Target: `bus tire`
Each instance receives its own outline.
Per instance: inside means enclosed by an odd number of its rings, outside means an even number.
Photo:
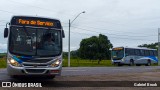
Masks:
[[[134,62],[131,58],[129,66],[134,66]]]
[[[116,65],[121,66],[123,65],[119,63]]]
[[[151,66],[151,60],[148,60],[146,65],[144,66]]]
[[[10,78],[14,79],[21,80],[21,78],[24,76],[19,75],[21,76],[17,75],[10,75]]]
[[[46,79],[54,79],[55,77],[55,75],[51,75],[53,76],[47,76]]]
[[[10,78],[16,78],[16,76],[14,75],[10,75]]]
[[[141,66],[141,64],[136,64],[136,66]]]

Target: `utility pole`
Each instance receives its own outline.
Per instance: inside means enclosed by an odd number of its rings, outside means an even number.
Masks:
[[[70,67],[70,25],[71,27],[70,18],[69,20],[69,33],[68,46],[68,67]]]
[[[160,65],[160,28],[158,28],[158,65]]]
[[[69,18],[69,32],[68,45],[68,67],[70,67],[70,31],[71,25],[73,22],[74,21],[78,18],[78,16],[82,14],[83,13],[85,13],[85,11],[84,11],[80,13],[72,20],[72,23]]]

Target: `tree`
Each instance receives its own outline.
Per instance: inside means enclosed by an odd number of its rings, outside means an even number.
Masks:
[[[98,41],[97,43],[98,39],[96,36],[92,36],[91,38],[83,39],[80,44],[80,51],[79,49],[80,53],[80,57],[84,59],[91,59],[89,60],[93,59],[97,59],[95,57],[95,52],[98,52],[98,46],[97,45]]]
[[[70,52],[71,54],[71,58],[78,58],[78,50],[74,50]]]
[[[138,45],[138,47],[144,47],[154,49],[158,49],[158,43],[152,43],[150,44],[146,44]]]
[[[93,60],[98,59],[98,65],[102,59],[109,59],[110,57],[110,53],[109,49],[113,47],[111,43],[110,44],[110,40],[108,40],[108,37],[104,35],[100,34],[99,34],[98,38],[97,36],[93,36],[89,38],[84,39],[80,42],[80,46],[79,53],[80,57],[84,59],[88,59]]]
[[[99,40],[97,41],[99,41],[98,45],[99,43],[98,48],[99,48],[98,51],[99,49],[98,53],[98,57],[99,61],[101,61],[103,59],[110,59],[111,53],[110,52],[110,48],[114,47],[113,46],[110,42],[110,40],[108,40],[108,37],[104,35],[100,34],[99,35]],[[100,63],[100,62],[99,62],[99,63]]]
[[[68,56],[68,52],[63,52],[63,58],[67,58]]]

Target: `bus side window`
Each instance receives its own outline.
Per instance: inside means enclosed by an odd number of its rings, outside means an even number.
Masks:
[[[141,53],[139,49],[138,50],[138,56],[141,56]]]
[[[158,56],[158,52],[156,50],[156,56]]]
[[[128,54],[131,55],[132,55],[132,50],[130,49],[128,49]]]
[[[148,55],[147,54],[147,50],[144,50],[144,56]]]
[[[133,55],[136,55],[136,52],[134,48],[133,51]]]
[[[156,56],[155,51],[153,51],[153,55]]]
[[[154,56],[158,56],[158,54],[156,50],[154,52]]]
[[[142,56],[144,56],[144,50],[140,50],[141,57]]]
[[[145,50],[145,56],[149,56],[149,51],[147,50]]]
[[[125,49],[125,56],[129,56],[129,49]]]
[[[137,55],[140,56],[141,54],[139,49],[137,49]]]
[[[135,55],[138,55],[138,52],[136,48],[135,51]]]
[[[148,51],[148,56],[151,56],[150,50],[146,50]]]
[[[150,52],[150,56],[154,56],[154,52],[152,50],[148,51]]]
[[[134,49],[130,49],[130,55],[135,55],[135,50]]]

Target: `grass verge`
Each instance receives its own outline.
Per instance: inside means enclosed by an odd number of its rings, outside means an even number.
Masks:
[[[98,60],[89,60],[75,59],[71,59],[70,62],[71,62],[70,65],[72,67],[101,67],[110,66],[114,66],[111,64],[111,60],[103,60],[99,63],[101,64],[98,64]],[[67,67],[68,65],[68,59],[63,59],[63,67]]]
[[[6,63],[6,59],[4,58],[0,58],[0,68],[6,68],[7,64]]]

